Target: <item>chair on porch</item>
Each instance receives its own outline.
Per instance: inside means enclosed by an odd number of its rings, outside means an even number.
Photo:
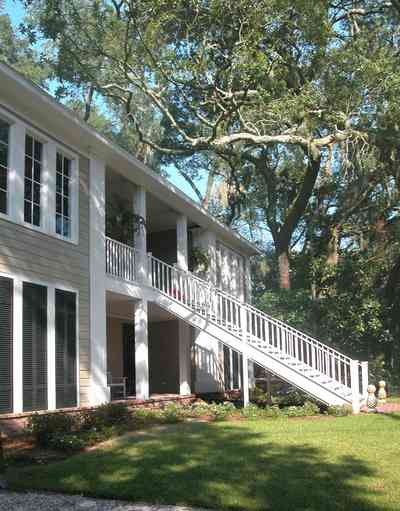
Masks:
[[[110,396],[112,401],[122,399],[126,399],[126,384],[127,378],[123,377],[113,377],[111,372],[107,372],[107,385],[110,389]]]

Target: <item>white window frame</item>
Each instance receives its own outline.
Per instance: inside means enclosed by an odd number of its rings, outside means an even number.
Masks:
[[[8,220],[11,218],[13,209],[12,204],[10,197],[15,197],[14,188],[14,179],[12,179],[12,158],[13,130],[13,126],[15,121],[5,114],[0,109],[0,120],[9,125],[9,129],[8,138],[8,154],[7,177],[7,213],[0,212],[0,218]]]
[[[52,182],[54,178],[54,182],[51,188],[52,198],[50,212],[52,216],[52,221],[50,222],[52,233],[56,238],[76,244],[78,243],[79,235],[79,156],[56,142],[54,145],[55,154],[54,152],[54,168],[52,172]],[[57,153],[59,153],[70,160],[70,170],[71,174],[70,181],[70,207],[71,235],[70,237],[66,237],[56,232],[56,160]]]
[[[79,156],[61,143],[52,139],[41,131],[20,119],[0,106],[0,118],[10,126],[9,135],[8,180],[8,195],[7,214],[0,213],[0,218],[9,221],[22,225],[27,228],[50,236],[68,243],[77,245],[79,241]],[[26,135],[30,135],[43,144],[42,152],[41,201],[40,207],[41,211],[41,225],[37,226],[32,223],[25,222],[24,215],[25,152],[25,143]],[[71,174],[70,185],[71,199],[71,237],[65,237],[56,233],[55,217],[56,213],[55,199],[56,193],[56,155],[58,151],[71,160]]]

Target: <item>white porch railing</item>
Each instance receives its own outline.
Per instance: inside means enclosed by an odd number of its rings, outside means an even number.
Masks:
[[[135,281],[135,270],[136,266],[135,262],[136,256],[136,252],[134,248],[119,242],[110,238],[106,238],[106,272],[111,275],[128,281]]]
[[[148,273],[148,285],[193,310],[198,314],[232,333],[243,341],[250,343],[274,356],[286,356],[291,360],[295,359],[302,368],[302,374],[307,378],[323,375],[329,380],[336,381],[342,392],[347,388],[351,392],[353,401],[366,393],[368,368],[367,363],[361,363],[303,333],[220,290],[209,283],[188,272],[181,270],[162,261],[151,255],[147,255]],[[106,265],[108,274],[130,281],[135,281],[135,249],[110,239],[106,239]]]

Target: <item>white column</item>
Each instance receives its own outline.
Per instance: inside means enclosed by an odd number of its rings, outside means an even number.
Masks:
[[[254,389],[255,385],[255,378],[254,363],[250,359],[248,364],[249,364],[248,368],[249,374],[249,388],[250,388]]]
[[[95,405],[110,401],[110,393],[107,384],[107,345],[106,322],[106,289],[105,280],[106,276],[105,257],[105,163],[91,158],[90,163],[90,326],[90,371],[91,381],[90,404]]]
[[[52,286],[48,286],[48,295],[47,293],[48,301],[47,305],[48,323],[47,348],[47,358],[48,390],[48,410],[56,410],[56,350],[55,343],[56,339],[55,330],[55,288]]]
[[[365,362],[361,362],[362,376],[362,393],[363,399],[366,399],[367,397],[368,377],[368,362],[364,361]]]
[[[135,350],[136,382],[136,399],[149,399],[149,371],[148,348],[148,305],[147,300],[143,299],[135,303],[135,313],[134,317],[135,333]]]
[[[352,398],[352,406],[354,414],[358,414],[360,410],[360,399],[359,376],[359,364],[358,360],[351,360],[350,365],[351,382]]]
[[[191,386],[190,382],[191,378],[191,366],[190,347],[191,331],[190,326],[181,320],[179,322],[179,387],[180,395],[187,395],[191,394]]]
[[[21,223],[24,221],[24,194],[25,150],[25,126],[20,122],[18,121],[11,125],[10,132],[10,136],[9,189],[9,213],[12,218]]]
[[[188,271],[188,225],[186,216],[182,215],[177,220],[176,228],[177,238],[177,265],[181,270]]]
[[[243,379],[242,386],[243,402],[243,406],[245,407],[249,405],[249,362],[246,347],[243,351],[242,359],[243,367]]]
[[[148,279],[147,256],[146,258],[147,244],[147,237],[146,228],[142,226],[139,231],[135,233],[135,247],[138,252],[137,255],[136,264],[137,280],[143,283],[147,283]],[[134,193],[133,204],[134,213],[146,219],[146,190],[141,186],[137,186]]]
[[[13,286],[13,330],[14,334],[13,353],[13,409],[14,413],[22,413],[23,409],[23,318],[23,284],[21,280],[14,279]]]

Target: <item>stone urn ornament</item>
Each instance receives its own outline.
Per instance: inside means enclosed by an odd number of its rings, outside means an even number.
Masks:
[[[366,404],[367,406],[367,411],[370,413],[374,413],[378,410],[376,410],[377,406],[377,399],[375,395],[376,389],[377,388],[373,385],[369,385],[367,388],[368,395]]]
[[[383,381],[379,381],[378,386],[378,395],[377,393],[378,399],[378,404],[385,404],[386,402],[387,395],[386,388],[386,382],[382,380]]]

